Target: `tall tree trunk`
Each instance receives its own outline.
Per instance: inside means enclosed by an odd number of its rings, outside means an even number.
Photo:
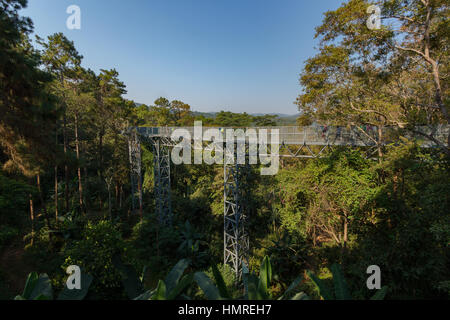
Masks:
[[[139,200],[139,207],[140,217],[140,221],[143,221],[143,205],[142,192],[141,179],[138,179],[138,184]]]
[[[84,194],[84,207],[87,213],[88,211],[89,213],[90,203],[87,199],[87,191],[89,191],[88,179],[88,170],[86,166],[83,168],[85,179],[85,188],[87,188],[88,190],[86,191],[85,189]]]
[[[29,194],[29,199],[30,211],[31,229],[31,245],[33,245],[34,241],[34,214],[33,199],[31,194]]]
[[[112,221],[112,217],[111,202],[111,195],[110,184],[108,184],[108,208],[110,221]]]
[[[382,156],[383,158],[382,143],[383,138],[382,127],[380,126],[377,127],[378,137],[378,141],[377,145],[378,153],[378,161],[381,162]]]
[[[117,181],[115,183],[115,206],[116,210],[118,209],[119,205],[119,185]]]
[[[81,176],[80,155],[79,141],[78,132],[78,115],[76,111],[75,114],[75,118],[74,116],[75,122],[75,134],[76,154],[78,162],[78,169],[77,167],[78,179],[79,199],[80,209],[85,213],[83,201],[83,190]]]
[[[450,124],[450,117],[448,113],[442,97],[442,88],[441,88],[439,72],[438,65],[437,63],[433,61],[432,66],[432,70],[436,91],[435,99],[442,113],[448,124]],[[450,131],[447,137],[447,149],[450,149]]]
[[[120,187],[119,200],[119,208],[122,209],[122,204],[123,188],[121,183]]]
[[[55,208],[55,222],[58,223],[58,165],[55,165],[54,170],[54,176],[55,174],[54,181],[54,198],[55,204],[54,202]]]
[[[67,213],[70,210],[69,205],[69,172],[67,162],[67,140],[66,123],[67,125],[66,111],[64,111],[63,122],[63,138],[65,161],[64,167],[65,177],[65,208]]]
[[[64,160],[64,166],[65,184],[65,188],[64,192],[65,196],[65,211],[68,212],[69,210],[69,172],[67,162],[67,144],[68,146],[67,139],[67,120],[66,109],[65,94],[64,89],[65,85],[64,80],[64,76],[62,72],[60,72],[60,81],[61,85],[63,88],[62,94],[63,98],[62,105],[63,103],[63,146],[65,159]]]
[[[55,204],[54,202],[55,208],[55,219],[56,225],[58,222],[58,166],[57,161],[59,160],[55,158],[55,164],[56,162],[54,169],[54,198]],[[56,150],[58,146],[58,129],[57,127],[58,121],[56,121],[56,129],[55,138]]]
[[[348,238],[348,220],[347,216],[344,216],[344,221],[343,225],[344,229],[343,234],[343,240],[341,256],[341,263],[344,268],[345,263],[345,259],[346,255]]]
[[[40,173],[40,171],[37,175],[37,183],[38,191],[43,212],[46,223],[47,228],[50,230],[51,226],[50,221],[47,210],[43,195],[41,186]]]
[[[103,139],[105,132],[104,133],[105,129],[103,123],[100,130],[99,145],[99,172],[100,178],[103,182]]]
[[[103,174],[103,145],[104,129],[104,125],[102,124],[100,129],[99,138],[99,148],[98,146],[99,153],[98,162],[99,160],[98,169],[98,173],[100,180],[100,181],[104,181]],[[103,210],[103,201],[101,193],[99,193],[99,196],[100,210]]]

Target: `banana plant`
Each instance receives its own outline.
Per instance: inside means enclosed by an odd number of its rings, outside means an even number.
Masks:
[[[213,276],[216,284],[203,272],[195,272],[194,279],[205,295],[208,300],[231,300],[232,298],[227,288],[224,280],[222,275],[215,264],[212,265]]]
[[[28,275],[26,282],[25,287],[22,294],[15,297],[15,300],[53,300],[53,291],[52,287],[51,282],[47,274],[41,274],[39,275],[35,272],[33,272]]]
[[[335,263],[330,267],[333,277],[333,284],[334,288],[332,289],[321,279],[314,274],[310,271],[307,271],[308,276],[318,289],[321,297],[325,300],[349,300],[353,299],[350,293],[340,265]],[[383,300],[386,294],[388,287],[384,286],[379,290],[372,296],[371,300]]]
[[[243,279],[245,292],[242,298],[246,300],[268,300],[272,298],[268,290],[269,287],[272,280],[272,267],[270,262],[270,258],[266,256],[261,263],[259,277],[254,274],[250,274],[246,266],[243,266]],[[208,300],[227,300],[232,299],[226,287],[222,276],[215,265],[213,265],[213,274],[217,287],[214,283],[204,272],[197,272],[194,277],[195,280],[205,295]],[[287,299],[298,285],[302,282],[302,277],[297,277],[293,282],[279,299],[280,300]],[[309,299],[307,295],[302,292],[295,295],[290,299],[297,300]]]
[[[134,300],[173,300],[183,298],[187,299],[187,296],[183,295],[183,291],[191,285],[195,276],[191,273],[183,275],[191,262],[187,259],[182,259],[176,264],[168,274],[164,280],[159,280],[157,287],[153,290],[150,290],[134,298]]]
[[[53,300],[53,290],[50,279],[46,273],[38,275],[36,272],[33,272],[28,275],[26,282],[25,287],[22,294],[15,297],[15,300]],[[66,283],[63,289],[58,296],[56,300],[80,300],[84,299],[88,292],[90,285],[92,281],[92,276],[81,273],[81,289],[69,289]]]
[[[144,267],[140,276],[132,265],[123,263],[119,255],[115,255],[112,259],[112,263],[121,276],[121,280],[128,297],[131,299],[133,299],[139,296],[144,293],[145,289],[144,288],[145,280],[147,273],[147,266]]]
[[[201,245],[206,245],[207,243],[202,240],[203,236],[202,234],[196,231],[189,221],[186,221],[184,227],[181,232],[182,243],[180,245],[177,250],[181,257],[188,258],[191,260],[192,266],[197,267],[202,266],[206,263],[208,259],[208,255],[206,251],[201,251]]]

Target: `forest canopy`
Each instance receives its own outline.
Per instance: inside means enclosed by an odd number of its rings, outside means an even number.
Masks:
[[[383,288],[378,297],[390,299],[448,299],[450,295],[450,189],[449,147],[442,142],[435,148],[421,148],[420,142],[405,138],[409,131],[436,142],[432,135],[416,131],[419,126],[449,125],[449,3],[444,0],[345,1],[338,9],[326,12],[316,30],[319,46],[316,54],[308,59],[300,75],[299,95],[296,101],[301,114],[296,121],[300,125],[393,127],[398,130],[398,143],[387,146],[382,143],[384,138],[378,130],[376,161],[367,157],[364,148],[338,147],[316,159],[282,159],[279,173],[274,176],[260,176],[256,167],[249,168],[242,183],[250,242],[248,289],[243,292],[232,269],[223,263],[224,167],[203,164],[173,166],[170,174],[173,217],[173,226],[160,225],[157,214],[153,155],[151,146],[142,143],[143,197],[144,208],[141,216],[132,206],[128,142],[124,132],[132,126],[190,126],[198,119],[206,126],[238,127],[279,125],[281,120],[274,115],[255,115],[222,111],[212,116],[196,113],[187,102],[160,97],[149,106],[125,98],[128,89],[113,65],[96,72],[86,67],[75,43],[61,32],[32,41],[33,23],[18,12],[27,5],[27,0],[0,0],[0,299],[12,299],[22,292],[27,276],[31,271],[29,283],[46,280],[64,298],[67,266],[78,265],[88,276],[90,289],[81,296],[87,299],[162,299],[259,298],[263,299],[294,298],[330,299],[343,297],[326,294],[325,287],[346,286],[344,298],[369,299],[375,294],[366,287],[367,267],[376,264],[382,271]],[[367,29],[367,9],[372,3],[381,7],[381,29]],[[251,285],[261,289],[252,292]]]

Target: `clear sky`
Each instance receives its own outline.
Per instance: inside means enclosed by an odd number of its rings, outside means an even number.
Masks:
[[[314,28],[321,23],[324,11],[338,8],[342,0],[127,0],[29,0],[28,8],[20,13],[33,19],[36,34],[44,38],[55,32],[63,32],[69,39],[74,41],[77,48],[84,57],[83,66],[94,70],[115,68],[120,74],[120,79],[126,84],[128,92],[126,97],[140,103],[151,104],[160,96],[181,100],[191,105],[193,110],[206,112],[224,110],[236,112],[297,114],[297,108],[294,102],[301,90],[298,80],[304,61],[315,53]],[[66,28],[67,7],[74,4],[81,8],[81,30],[70,30]]]

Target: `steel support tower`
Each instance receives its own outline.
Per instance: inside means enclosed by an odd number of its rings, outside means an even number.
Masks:
[[[156,208],[156,212],[158,216],[159,222],[162,225],[171,225],[172,223],[171,191],[170,180],[170,146],[164,143],[162,139],[158,138],[152,138],[150,139],[152,146],[154,161],[154,184]]]
[[[245,212],[245,199],[241,182],[248,171],[248,166],[243,164],[238,164],[236,152],[226,152],[224,162],[224,264],[229,264],[233,269],[238,279],[242,276],[243,263],[248,267],[249,241],[248,233],[245,228],[247,218]]]
[[[142,216],[143,209],[142,186],[142,179],[141,156],[141,149],[140,140],[138,135],[136,131],[130,131],[128,137],[129,152],[130,170],[131,193],[132,197],[132,209],[134,213],[138,209],[141,216]]]

